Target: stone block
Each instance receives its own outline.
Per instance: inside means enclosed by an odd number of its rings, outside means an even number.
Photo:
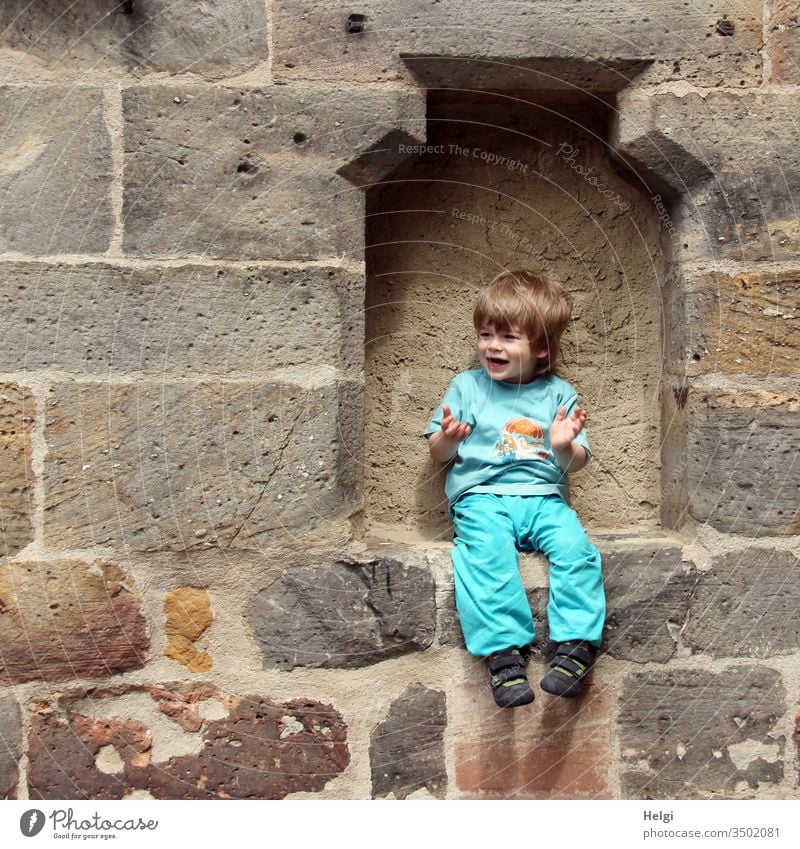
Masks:
[[[746,548],[713,559],[711,569],[700,574],[683,639],[695,652],[708,653],[716,657],[754,657],[763,658],[794,653],[800,646],[800,589],[796,583],[800,569],[800,560],[789,552],[759,548]]]
[[[103,264],[72,264],[0,263],[0,304],[4,317],[4,333],[0,349],[0,371],[48,369],[84,374],[137,373],[184,376],[207,374],[259,376],[274,372],[276,368],[309,366],[338,368],[358,378],[363,367],[363,346],[357,341],[363,337],[363,279],[337,268],[290,269],[261,266],[246,268],[218,268],[203,265],[134,269]]]
[[[432,5],[415,0],[393,4],[367,0],[358,5],[358,14],[365,17],[361,31],[347,22],[354,8],[340,0],[323,3],[318,0],[280,0],[273,5],[274,74],[280,78],[311,78],[373,81],[410,78],[401,56],[445,57],[452,60],[448,75],[436,87],[449,87],[464,80],[458,59],[486,60],[480,82],[485,89],[500,89],[509,78],[508,65],[532,62],[527,78],[515,78],[515,89],[552,89],[552,73],[574,74],[568,61],[561,70],[554,60],[570,60],[583,66],[593,59],[607,67],[620,60],[646,60],[653,63],[647,81],[686,80],[706,86],[761,83],[762,5],[751,0],[738,4],[734,13],[726,3],[713,2],[701,8],[678,3],[660,4],[657,20],[636,7],[625,7],[602,0],[573,0],[537,5],[533,11],[528,3],[504,5],[501,10],[492,4],[446,0]],[[721,36],[716,25],[725,17],[735,23],[735,38]],[[608,86],[618,84],[607,70],[603,78]],[[544,69],[530,60],[551,60]]]
[[[126,156],[124,186],[125,249],[136,254],[173,256],[187,253],[230,258],[306,259],[335,254],[360,261],[363,247],[363,198],[361,192],[335,173],[335,169],[360,156],[375,142],[398,127],[424,134],[424,99],[419,92],[365,90],[353,87],[296,85],[252,90],[190,87],[153,87],[126,89],[123,100]]]
[[[348,385],[244,382],[200,383],[193,382],[155,383],[131,384],[72,383],[54,387],[47,405],[44,534],[48,545],[70,547],[112,544],[124,550],[187,550],[199,548],[253,548],[277,534],[304,530],[350,515],[359,493],[341,491],[336,471],[340,451],[354,462],[337,408],[339,392]]]
[[[607,600],[607,614],[605,634],[605,650],[615,658],[637,662],[667,662],[675,655],[677,635],[686,619],[697,577],[692,563],[683,564],[681,549],[670,545],[640,543],[632,546],[610,548],[602,547],[603,569]]]
[[[64,560],[13,562],[0,567],[0,685],[36,680],[65,681],[74,679],[103,677],[142,667],[147,657],[149,642],[139,594],[126,574],[117,566],[97,561],[91,563]]]
[[[194,73],[213,79],[239,73],[267,59],[266,10],[262,0],[241,0],[234,4],[221,4],[205,0],[134,0],[131,12],[126,14],[121,0],[88,0],[66,5],[60,0],[42,0],[33,4],[26,0],[5,0],[0,9],[0,51],[10,52],[20,67],[37,71],[43,66],[63,74],[133,72],[164,71],[174,73]]]
[[[771,66],[769,81],[779,84],[800,84],[800,18],[796,0],[771,0],[766,43],[767,52]]]
[[[710,239],[706,249],[725,250],[726,226],[729,237],[750,238],[748,230],[760,223],[762,229],[773,224],[779,207],[789,214],[793,189],[797,189],[796,168],[798,160],[797,146],[800,135],[794,119],[798,105],[798,94],[789,91],[684,93],[663,92],[654,96],[645,89],[636,88],[621,94],[618,116],[613,135],[613,146],[621,153],[644,165],[681,194],[702,181],[711,181],[708,195],[691,192],[685,199],[686,206],[695,205],[714,231],[694,235],[700,241]],[[750,128],[745,134],[740,131],[743,126]],[[727,247],[731,258],[738,257]]]
[[[0,800],[17,799],[17,788],[19,777],[18,763],[22,753],[22,720],[20,708],[15,698],[9,692],[0,696]]]
[[[484,662],[474,663],[467,680],[449,694],[450,732],[454,741],[456,783],[462,799],[611,799],[611,749],[612,743],[611,694],[607,685],[594,683],[576,700],[561,699],[538,694],[534,704],[511,711],[497,708],[491,695]],[[545,673],[544,666],[531,661],[527,672],[533,681]]]
[[[689,388],[685,410],[687,421],[687,490],[690,494],[689,511],[694,518],[709,523],[720,531],[750,536],[791,535],[800,532],[798,512],[800,480],[793,460],[800,437],[800,401],[796,394],[746,389],[718,389],[698,386]]]
[[[250,604],[249,619],[264,658],[264,667],[291,670],[298,666],[318,668],[357,668],[373,664],[395,656],[425,649],[432,644],[435,625],[434,582],[429,570],[393,559],[382,557],[362,562],[346,559],[327,565],[303,567],[285,571],[280,579],[258,593]]]
[[[723,92],[652,95],[643,89],[625,91],[620,97],[618,119],[611,139],[616,151],[637,167],[643,167],[673,188],[678,200],[669,204],[667,224],[683,259],[707,267],[709,255],[718,260],[747,261],[794,261],[800,248],[800,229],[794,204],[799,190],[800,136],[795,119],[800,103],[800,95],[795,90]]]
[[[181,663],[191,672],[209,672],[213,666],[212,658],[205,652],[197,649],[195,643],[214,620],[208,593],[205,589],[194,587],[182,587],[166,594],[164,602],[165,618],[165,631],[168,641],[166,656]]]
[[[786,710],[784,688],[779,674],[771,669],[740,665],[718,673],[694,669],[676,669],[631,674],[624,678],[618,723],[623,764],[621,778],[624,798],[645,799],[763,798],[783,780],[785,738],[779,733],[778,724]]]
[[[233,695],[210,685],[172,685],[127,686],[89,691],[71,691],[35,705],[30,732],[28,780],[30,799],[120,799],[142,790],[159,799],[280,799],[291,793],[317,791],[345,769],[349,761],[345,724],[338,712],[329,705],[302,698],[282,703],[259,694]]]
[[[684,362],[689,362],[689,374],[717,373],[758,375],[797,374],[800,370],[800,342],[797,325],[800,320],[800,271],[744,273],[735,275],[713,272],[689,279],[685,297],[687,321]]]
[[[31,437],[36,416],[36,404],[34,396],[26,388],[10,383],[0,383],[0,512],[0,527],[3,537],[0,557],[15,555],[33,540],[32,516],[34,511],[33,496],[32,446]]]
[[[103,92],[100,88],[78,87],[67,88],[51,87],[31,88],[1,87],[0,92],[0,170],[0,195],[3,213],[0,223],[0,251],[15,251],[26,254],[78,253],[101,252],[108,248],[114,225],[110,196],[112,165],[110,139],[103,115]]]
[[[433,797],[444,798],[447,786],[444,744],[444,734],[447,723],[446,700],[444,692],[414,684],[392,702],[386,719],[373,730],[370,739],[370,755],[373,798],[392,795],[396,798],[403,799],[424,787]]]

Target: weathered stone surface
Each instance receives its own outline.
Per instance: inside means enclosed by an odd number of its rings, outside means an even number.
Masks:
[[[796,462],[796,447],[800,441],[800,399],[793,393],[690,387],[687,398],[687,443],[690,460],[687,471],[687,489],[690,494],[689,510],[696,519],[708,522],[721,531],[751,536],[790,535],[800,532],[798,514],[800,479]]]
[[[769,26],[766,45],[771,64],[770,82],[782,84],[800,84],[800,19],[796,0],[770,0],[770,9]]]
[[[800,561],[791,553],[772,549],[747,548],[715,558],[710,571],[701,573],[683,639],[694,651],[709,653],[717,657],[767,657],[792,653],[800,647]]]
[[[25,388],[11,383],[0,383],[0,528],[2,535],[1,557],[13,555],[22,549],[33,540],[32,516],[33,510],[33,483],[31,435],[35,419],[35,397]]]
[[[345,723],[331,706],[303,699],[280,703],[260,695],[239,696],[223,692],[210,685],[179,684],[159,686],[130,686],[90,691],[73,691],[38,705],[32,718],[29,746],[29,789],[31,799],[85,798],[118,799],[142,789],[156,798],[212,799],[217,798],[280,799],[293,792],[318,790],[344,770],[349,761]],[[115,773],[106,771],[110,758],[103,756],[109,745],[117,754]]]
[[[28,254],[104,251],[109,245],[114,223],[110,201],[110,189],[112,168],[110,138],[104,121],[102,90],[88,87],[23,89],[3,86],[0,90],[0,176],[0,251],[16,251]]]
[[[334,172],[396,127],[424,132],[424,105],[420,92],[366,90],[340,87],[296,85],[252,90],[186,87],[152,87],[128,89],[124,95],[125,136],[124,243],[128,251],[148,255],[202,254],[214,257],[304,259],[334,254],[360,260],[363,246],[363,194]]]
[[[165,630],[168,640],[168,649],[164,652],[166,656],[181,663],[192,672],[208,672],[213,666],[212,658],[205,652],[198,650],[194,643],[212,623],[213,619],[208,592],[204,589],[193,587],[182,587],[167,594],[164,603],[166,623]]]
[[[435,626],[434,583],[429,571],[387,557],[368,561],[340,560],[330,565],[306,567],[286,571],[280,580],[258,593],[251,603],[249,619],[264,657],[264,666],[290,670],[298,666],[330,668],[354,668],[366,666],[394,656],[424,649],[431,645]]]
[[[177,268],[130,269],[101,263],[76,265],[8,262],[0,265],[0,304],[4,317],[4,333],[0,345],[0,370],[54,369],[85,374],[128,372],[177,375],[218,374],[259,376],[287,366],[332,366],[358,377],[363,365],[363,279],[336,268],[289,269],[259,266],[243,269],[188,265]]]
[[[687,333],[684,361],[688,361],[690,374],[717,372],[749,375],[797,374],[800,370],[800,271],[730,275],[721,273],[703,274],[688,281],[686,296]]]
[[[370,755],[373,797],[393,796],[402,799],[424,787],[433,796],[443,799],[447,788],[447,781],[444,746],[444,733],[447,722],[445,692],[414,685],[393,701],[386,719],[375,728],[370,737]]]
[[[205,0],[134,0],[131,13],[125,14],[121,0],[88,0],[66,5],[59,0],[42,0],[33,4],[26,0],[5,0],[0,9],[0,50],[10,51],[20,66],[37,70],[43,65],[63,73],[130,71],[139,72],[160,71],[197,73],[212,79],[242,71],[268,58],[265,4],[260,0],[241,0],[234,4],[221,4]]]
[[[665,224],[681,257],[707,267],[709,256],[737,261],[794,260],[800,247],[800,227],[794,207],[799,188],[800,135],[795,119],[800,101],[796,91],[746,92],[712,92],[707,95],[663,93],[654,97],[645,90],[632,90],[621,94],[618,117],[611,144],[636,167],[644,167],[667,183],[682,197],[670,206]]]
[[[457,686],[449,695],[450,728],[455,749],[455,775],[458,788],[463,798],[544,799],[611,799],[610,775],[612,727],[611,710],[612,697],[608,687],[594,682],[579,699],[574,701],[539,695],[532,705],[510,711],[496,708],[486,679],[485,664],[480,661],[469,673],[470,680]],[[543,665],[530,662],[528,672],[532,681],[545,674]]]
[[[565,1],[532,6],[528,3],[503,5],[501,15],[493,4],[447,0],[433,5],[414,1],[387,5],[379,0],[364,0],[356,10],[366,17],[364,32],[348,32],[346,23],[354,7],[341,1],[321,3],[317,0],[281,0],[273,5],[274,74],[284,77],[373,80],[407,78],[400,56],[404,54],[487,59],[482,81],[484,88],[502,88],[492,76],[492,63],[496,61],[501,80],[508,76],[504,66],[533,58],[566,58],[597,59],[606,64],[616,59],[654,59],[654,67],[647,77],[650,82],[684,79],[700,85],[729,85],[733,79],[754,85],[761,84],[762,6],[751,0],[737,4],[735,14],[726,3],[713,2],[700,8],[678,3],[656,3],[649,0],[626,7],[603,0]],[[528,84],[514,86],[521,89],[548,88],[554,85],[547,75],[533,70]],[[735,22],[736,38],[725,38],[717,32],[716,23],[726,17]]]
[[[15,698],[10,693],[0,695],[0,799],[17,799],[17,786],[19,777],[18,762],[22,752],[22,729],[20,708]]]
[[[605,649],[612,657],[637,662],[666,662],[674,656],[677,644],[675,635],[685,621],[697,577],[692,564],[683,564],[681,549],[667,545],[643,544],[610,549],[602,547],[603,569],[607,601],[607,615],[605,633]]]
[[[101,384],[66,384],[55,387],[48,402],[46,432],[48,451],[45,469],[45,537],[49,545],[73,547],[112,543],[127,550],[186,549],[216,546],[238,548],[257,547],[259,539],[269,539],[276,529],[306,529],[349,514],[358,492],[341,492],[336,472],[338,452],[346,452],[349,463],[355,463],[346,437],[354,423],[337,412],[339,386],[241,382],[223,383],[183,383]]]
[[[730,668],[718,674],[701,670],[679,669],[638,673],[627,676],[624,682],[619,718],[621,755],[623,759],[622,785],[625,798],[657,799],[754,797],[784,778],[784,740],[775,727],[785,711],[783,686],[778,672],[765,668],[741,666]]]
[[[0,684],[17,683],[38,679],[58,681],[105,676],[144,666],[149,643],[139,595],[124,572],[118,566],[97,562],[63,561],[10,562],[0,568]]]
[[[656,174],[682,196],[670,211],[670,231],[680,231],[675,243],[682,258],[707,265],[709,253],[715,258],[739,261],[794,260],[800,247],[800,228],[794,203],[800,188],[798,172],[800,134],[795,119],[800,103],[800,96],[793,90],[775,90],[763,93],[712,92],[707,95],[664,93],[654,96],[639,90],[622,93],[613,143],[618,151]]]

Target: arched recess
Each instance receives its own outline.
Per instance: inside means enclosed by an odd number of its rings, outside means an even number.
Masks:
[[[435,57],[407,58],[428,91],[426,141],[396,133],[340,172],[366,189],[366,275],[364,499],[366,526],[378,535],[412,534],[430,539],[447,533],[448,523],[442,488],[443,471],[429,460],[421,432],[452,375],[474,365],[471,310],[477,291],[503,268],[528,267],[554,276],[565,284],[575,300],[574,321],[563,340],[560,373],[577,386],[590,415],[594,463],[573,481],[573,502],[589,526],[641,532],[673,517],[680,488],[661,467],[666,442],[669,464],[683,436],[661,412],[680,308],[680,278],[671,254],[672,223],[667,214],[675,194],[666,181],[634,154],[651,151],[653,127],[623,127],[618,111],[619,95],[643,65],[609,68],[576,61],[553,67],[544,61],[510,69],[506,62]]]

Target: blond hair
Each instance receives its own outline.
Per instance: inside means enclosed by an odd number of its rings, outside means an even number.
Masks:
[[[515,327],[527,337],[534,353],[547,347],[548,356],[539,359],[536,374],[551,372],[558,354],[561,336],[569,323],[572,311],[572,301],[569,295],[559,284],[524,269],[505,271],[494,278],[480,296],[474,309],[473,320],[477,332],[486,325],[501,330]]]

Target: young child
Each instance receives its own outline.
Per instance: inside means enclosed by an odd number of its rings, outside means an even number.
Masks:
[[[535,636],[532,615],[518,567],[518,550],[541,550],[550,561],[550,594],[548,612],[550,638],[560,645],[541,686],[548,694],[577,697],[600,644],[606,608],[599,552],[590,542],[574,510],[568,504],[567,473],[583,468],[591,457],[585,431],[586,413],[578,407],[574,388],[551,373],[561,337],[571,317],[571,299],[561,287],[522,269],[497,275],[480,297],[473,314],[480,368],[456,375],[425,432],[431,456],[439,462],[451,462],[445,485],[454,527],[454,563],[456,604],[467,648],[474,655],[487,658],[493,695],[499,707],[515,707],[533,702],[534,696],[525,673],[525,653]]]

